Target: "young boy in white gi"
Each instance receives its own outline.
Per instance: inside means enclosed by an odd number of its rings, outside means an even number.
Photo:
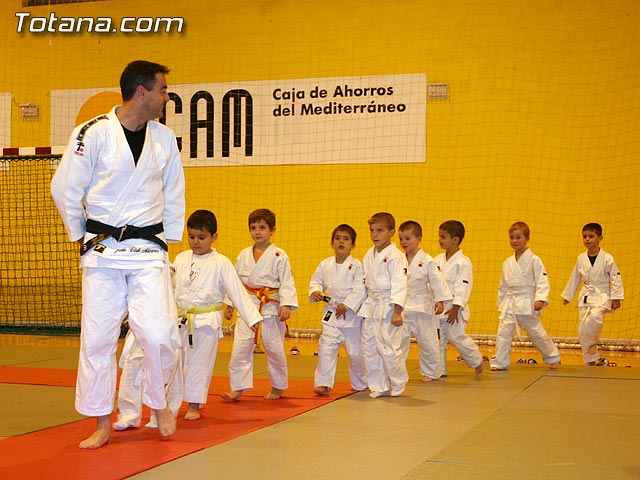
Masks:
[[[473,284],[473,277],[472,264],[469,258],[463,254],[460,245],[465,235],[465,229],[463,224],[456,220],[450,220],[442,223],[439,227],[439,246],[446,251],[436,256],[435,262],[444,276],[446,282],[453,297],[451,301],[445,302],[444,314],[439,319],[441,356],[440,361],[440,376],[447,376],[446,351],[447,342],[451,342],[460,353],[463,359],[470,368],[474,368],[477,375],[483,373],[483,358],[476,343],[465,331],[470,318],[468,304]]]
[[[583,284],[579,294],[577,303],[580,321],[578,333],[585,363],[589,365],[606,365],[605,359],[600,359],[597,345],[603,324],[603,318],[606,313],[614,311],[621,307],[621,302],[624,298],[624,290],[620,272],[611,254],[607,253],[599,246],[603,238],[601,225],[597,223],[589,223],[582,228],[583,243],[587,251],[579,255],[567,285],[561,294],[565,305],[571,301],[581,283]]]
[[[520,326],[525,329],[532,343],[541,353],[544,361],[553,369],[557,369],[560,362],[560,356],[556,346],[548,335],[540,320],[541,311],[548,303],[550,286],[546,270],[540,258],[531,252],[527,244],[530,238],[530,229],[525,222],[516,222],[509,229],[510,244],[516,253],[504,262],[498,297],[498,306],[500,313],[500,321],[497,333],[495,358],[490,359],[491,371],[506,370],[510,364],[510,351],[514,331]]]
[[[242,321],[247,322],[249,328],[256,328],[262,318],[242,284],[230,260],[216,251],[212,246],[217,238],[217,220],[213,212],[206,210],[196,210],[188,219],[187,228],[190,250],[179,253],[171,266],[174,272],[175,292],[180,322],[182,364],[169,388],[169,404],[175,416],[184,400],[189,404],[184,419],[193,420],[200,418],[200,408],[206,403],[215,363],[219,341],[222,336],[223,300],[228,297],[242,314]],[[145,355],[137,343],[128,337],[126,343],[130,348],[123,352],[124,361],[118,398],[118,419],[114,426],[117,431],[140,425],[141,407],[141,391],[138,379],[140,360]],[[147,427],[157,426],[154,415]]]
[[[406,221],[399,226],[399,242],[405,253],[408,265],[408,294],[404,309],[404,320],[401,346],[406,362],[409,352],[411,336],[415,337],[419,347],[419,364],[423,382],[432,382],[440,376],[440,348],[438,336],[439,319],[435,316],[442,313],[444,309],[444,302],[452,298],[446,283],[432,257],[420,248],[422,237],[422,226],[416,221]]]
[[[373,246],[366,254],[363,260],[367,297],[358,314],[363,317],[362,330],[363,354],[366,375],[371,399],[383,396],[398,396],[402,394],[409,379],[403,353],[401,349],[403,319],[402,314],[407,295],[407,272],[408,266],[406,258],[391,240],[395,232],[395,219],[390,213],[382,212],[373,215],[368,221]]]
[[[356,232],[350,225],[341,224],[332,231],[331,245],[336,254],[324,260],[319,264],[310,281],[309,290],[309,298],[314,304],[323,301],[327,302],[322,314],[322,333],[319,340],[318,361],[314,381],[314,392],[319,395],[328,395],[334,384],[340,346],[344,344],[349,360],[349,371],[352,390],[361,391],[367,388],[362,357],[361,320],[357,313],[366,296],[363,267],[360,261],[350,255],[356,242]]]
[[[263,345],[266,352],[271,388],[265,399],[271,400],[280,398],[288,386],[288,373],[284,345],[286,324],[291,312],[298,307],[297,293],[288,256],[285,251],[271,244],[271,238],[276,230],[276,218],[274,213],[267,209],[257,209],[249,215],[248,223],[251,236],[255,243],[240,253],[235,265],[238,275],[264,318],[260,331]],[[231,392],[222,395],[226,399],[235,401],[240,400],[243,391],[253,388],[253,359],[255,332],[251,330],[245,322],[237,322],[234,334],[234,340],[229,369]],[[225,318],[230,319],[233,313],[233,307],[228,307],[225,312]]]
[[[160,435],[169,436],[176,431],[176,420],[167,404],[165,386],[171,381],[178,364],[179,335],[175,320],[176,310],[171,283],[166,242],[180,241],[184,227],[184,177],[175,132],[153,119],[162,117],[165,103],[169,100],[165,75],[170,71],[164,66],[144,61],[135,61],[127,65],[120,78],[123,104],[75,129],[70,142],[51,183],[51,193],[71,240],[80,244],[83,270],[81,339],[76,394],[76,411],[97,419],[97,431],[79,444],[80,448],[96,449],[110,442],[111,426],[110,416],[114,405],[117,369],[115,354],[122,320],[128,312],[130,326],[146,353],[142,363],[145,403],[157,413]]]

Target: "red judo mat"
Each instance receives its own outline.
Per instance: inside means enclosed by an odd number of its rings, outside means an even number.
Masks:
[[[189,421],[182,419],[184,407],[178,418],[178,429],[175,435],[165,439],[159,436],[157,429],[138,428],[121,432],[112,432],[110,444],[97,450],[89,451],[78,448],[79,441],[89,436],[95,430],[95,419],[88,419],[0,440],[0,478],[12,478],[121,479],[195,452],[224,442],[306,412],[353,393],[348,383],[337,383],[329,397],[317,397],[312,392],[313,382],[304,380],[291,380],[283,398],[273,401],[266,401],[261,397],[269,391],[268,379],[255,379],[254,390],[245,393],[241,402],[226,402],[219,395],[228,388],[228,378],[215,377],[207,403],[199,420]],[[0,367],[0,383],[66,386],[75,386],[75,370],[39,369],[13,367]],[[146,407],[143,416],[143,426],[149,416]]]

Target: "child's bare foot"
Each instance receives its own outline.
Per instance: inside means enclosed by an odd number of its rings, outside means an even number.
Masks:
[[[158,425],[158,429],[161,436],[166,437],[173,435],[176,431],[176,419],[168,406],[163,409],[154,409]]]
[[[97,427],[95,432],[89,437],[81,442],[80,441],[79,447],[85,449],[97,449],[110,442],[110,437],[111,429],[110,418],[107,414],[106,416],[97,417]]]
[[[325,386],[317,386],[319,387],[314,387],[313,390],[314,393],[321,396],[325,396],[329,395],[329,387]]]
[[[549,363],[549,368],[552,369],[558,369],[560,364],[560,362],[555,362],[550,364]]]
[[[430,378],[432,377],[424,376],[423,376],[421,380],[421,382],[428,383],[433,382],[437,379]]]
[[[272,387],[270,392],[266,395],[264,397],[265,399],[270,400],[280,399],[282,395],[283,391],[283,390]]]
[[[479,365],[480,366],[475,367],[475,371],[476,375],[478,375],[482,374],[484,370],[482,361]]]
[[[222,398],[229,401],[240,401],[242,396],[243,391],[230,391],[232,392],[222,394]]]
[[[189,403],[188,409],[184,416],[185,421],[186,420],[195,420],[200,418],[200,405],[197,403]]]

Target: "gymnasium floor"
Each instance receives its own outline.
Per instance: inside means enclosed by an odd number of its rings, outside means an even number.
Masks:
[[[513,364],[508,372],[486,372],[478,377],[457,359],[455,350],[447,351],[449,377],[430,384],[421,384],[414,343],[409,358],[411,381],[403,397],[370,399],[365,392],[352,394],[343,388],[343,397],[327,403],[317,403],[306,391],[312,387],[316,342],[308,339],[287,339],[287,352],[295,343],[302,355],[288,357],[292,387],[290,397],[279,401],[276,408],[257,396],[266,393],[266,383],[256,387],[255,396],[238,403],[222,403],[217,391],[225,388],[231,339],[223,338],[212,383],[216,386],[200,421],[188,423],[180,418],[177,427],[196,437],[197,429],[207,424],[212,436],[240,423],[243,417],[268,415],[269,410],[285,410],[298,404],[312,405],[286,418],[208,447],[194,447],[192,453],[178,453],[171,462],[161,455],[173,445],[187,443],[179,439],[159,440],[148,429],[112,435],[113,443],[93,453],[77,449],[78,433],[67,433],[77,425],[84,425],[73,409],[73,388],[66,379],[57,384],[53,374],[73,376],[77,360],[77,338],[0,335],[0,439],[0,478],[34,478],[39,467],[39,478],[88,478],[89,474],[78,473],[85,463],[92,479],[132,478],[137,479],[265,478],[292,479],[512,479],[640,479],[640,353],[604,352],[618,367],[584,367],[577,351],[560,351],[564,362],[559,371],[551,371],[542,364]],[[133,451],[144,442],[150,467],[132,476],[113,474],[108,455],[121,447]],[[37,467],[35,460],[18,464],[9,446],[22,441],[20,449],[27,456],[45,458]],[[31,384],[24,378],[11,381],[11,372],[42,373],[45,378]],[[531,349],[514,349],[511,358],[540,359],[538,352]],[[256,354],[256,378],[266,378],[265,356]],[[345,356],[341,357],[337,381],[347,382]],[[490,356],[493,352],[483,346],[483,354]]]

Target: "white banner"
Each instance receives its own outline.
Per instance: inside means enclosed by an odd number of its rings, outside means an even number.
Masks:
[[[174,130],[180,145],[184,166],[217,166],[361,163],[401,163],[426,161],[426,73],[377,76],[169,85],[171,100],[166,107],[166,124]],[[51,145],[65,145],[74,126],[104,112],[108,106],[119,103],[118,89],[52,90]],[[101,110],[92,112],[99,104]]]
[[[8,92],[0,92],[0,147],[11,147],[11,128],[12,98],[12,94]]]

